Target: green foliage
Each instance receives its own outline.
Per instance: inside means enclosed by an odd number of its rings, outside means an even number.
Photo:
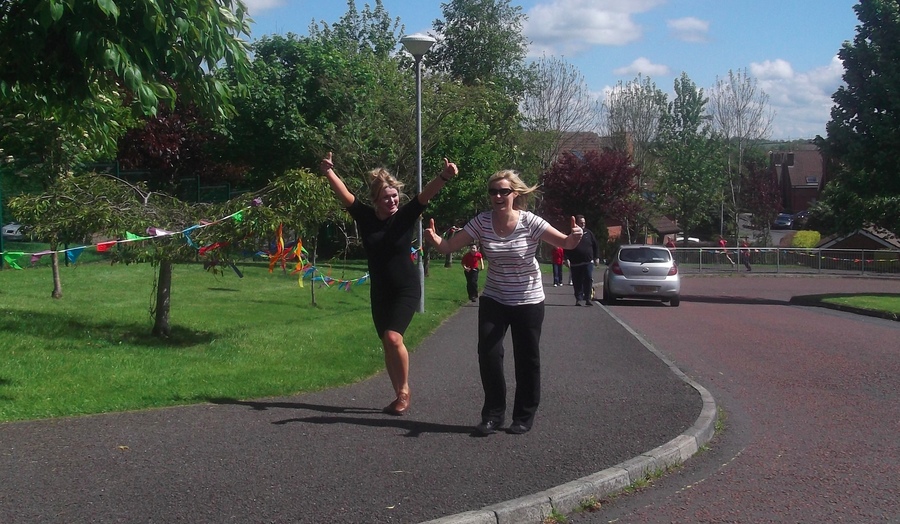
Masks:
[[[451,77],[467,85],[482,83],[495,83],[517,100],[530,85],[532,72],[524,63],[527,51],[528,42],[521,29],[526,17],[520,6],[511,5],[509,0],[450,0],[441,5],[444,19],[434,20],[433,27],[438,36],[438,42],[432,52],[425,56],[425,61],[429,67],[449,73]]]
[[[816,231],[811,231],[803,230],[801,231],[797,231],[794,235],[791,242],[791,247],[800,248],[815,248],[821,240],[821,234]]]
[[[45,105],[52,108],[78,106],[120,93],[127,93],[143,114],[154,114],[160,100],[174,100],[175,93],[164,80],[170,78],[188,87],[193,99],[206,103],[212,110],[228,107],[229,89],[208,73],[224,62],[239,71],[244,71],[247,58],[247,49],[239,34],[250,34],[246,8],[240,0],[174,0],[166,2],[139,0],[118,3],[107,0],[13,0],[0,6],[0,48],[5,49],[0,58],[0,92],[5,97],[17,97],[36,106]]]
[[[825,194],[827,206],[841,211],[832,215],[834,228],[841,232],[847,232],[871,222],[895,231],[900,230],[900,161],[896,153],[896,146],[900,139],[900,99],[896,94],[900,84],[900,6],[895,0],[867,0],[857,4],[854,9],[860,22],[853,41],[844,43],[838,54],[844,66],[843,85],[831,96],[835,103],[831,111],[831,119],[826,126],[827,139],[819,139],[820,146],[835,162],[835,178]]]
[[[661,209],[670,216],[688,233],[695,227],[707,221],[717,208],[725,182],[725,170],[722,164],[723,155],[721,142],[714,136],[708,122],[703,116],[707,99],[686,74],[682,73],[681,77],[675,81],[675,98],[669,104],[660,124],[660,136],[657,152],[659,156],[661,168],[656,181],[657,198]]]
[[[329,151],[333,151],[344,173],[359,175],[375,166],[384,166],[396,171],[399,164],[411,165],[415,155],[414,116],[414,77],[400,72],[394,59],[369,52],[352,52],[330,41],[288,36],[265,37],[255,44],[249,93],[236,101],[237,116],[227,123],[227,133],[234,143],[232,159],[241,164],[252,166],[259,186],[291,169],[313,166]]]
[[[126,219],[138,204],[132,197],[130,190],[112,178],[100,175],[90,175],[82,176],[64,175],[54,181],[46,193],[21,195],[10,200],[9,208],[21,223],[28,225],[30,234],[50,244],[51,249],[58,249],[59,245],[69,243],[83,243],[94,233],[105,233],[112,236],[120,236],[127,225]]]
[[[356,9],[356,0],[347,0],[347,11],[338,22],[330,25],[322,20],[321,26],[314,22],[310,25],[309,34],[312,39],[323,41],[329,41],[342,48],[355,52],[371,52],[379,56],[386,57],[392,54],[397,47],[404,28],[400,23],[399,17],[392,20],[383,5],[382,0],[375,0],[375,6],[374,10],[366,3],[361,13]]]

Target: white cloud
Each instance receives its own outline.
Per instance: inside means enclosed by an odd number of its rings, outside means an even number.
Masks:
[[[670,75],[670,67],[659,64],[654,64],[648,59],[644,57],[639,57],[629,65],[624,67],[618,68],[613,71],[616,76],[627,76],[632,77],[640,74],[645,77],[654,78]]]
[[[243,0],[248,12],[251,16],[267,10],[274,9],[285,5],[286,0]]]
[[[703,43],[707,41],[707,34],[709,30],[709,22],[693,17],[686,17],[667,21],[667,25],[677,39],[688,42],[699,43]]]
[[[613,46],[622,46],[638,40],[642,37],[642,29],[633,19],[634,14],[646,12],[665,3],[666,0],[633,0],[625,3],[620,0],[552,0],[536,5],[527,12],[528,19],[523,28],[524,35],[532,42],[529,52],[529,56],[538,56],[542,54],[559,55],[576,55],[598,45]]]
[[[813,69],[807,72],[795,72],[791,64],[781,59],[750,64],[750,72],[757,80],[761,89],[768,95],[771,108],[777,113],[773,126],[773,138],[781,139],[811,138],[817,135],[825,135],[825,124],[830,118],[830,111],[833,104],[831,96],[842,83],[843,65],[835,55],[828,65]]]

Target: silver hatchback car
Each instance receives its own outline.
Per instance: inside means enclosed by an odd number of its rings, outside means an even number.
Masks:
[[[609,304],[620,298],[637,298],[655,300],[660,300],[676,307],[680,304],[680,279],[678,267],[671,252],[666,247],[651,245],[622,245],[604,273],[602,294],[604,303]]]

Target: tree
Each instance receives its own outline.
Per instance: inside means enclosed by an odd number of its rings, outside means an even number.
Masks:
[[[740,198],[743,193],[741,183],[744,178],[742,174],[746,151],[755,142],[768,137],[775,114],[768,107],[769,96],[759,88],[755,78],[750,77],[746,70],[736,72],[729,71],[727,78],[716,78],[716,83],[710,94],[707,110],[712,119],[712,126],[724,140],[728,147],[726,161],[732,208],[736,231],[738,215],[742,207]]]
[[[398,44],[404,28],[400,23],[399,17],[392,20],[383,5],[382,0],[375,0],[375,6],[374,10],[370,8],[369,4],[365,4],[362,14],[356,9],[355,0],[347,0],[347,11],[338,22],[332,24],[322,21],[318,25],[314,22],[310,25],[308,33],[312,39],[322,41],[329,41],[351,52],[371,52],[378,56],[385,57],[392,55]]]
[[[637,184],[638,174],[628,155],[620,151],[606,150],[602,152],[588,151],[581,157],[567,151],[562,153],[559,158],[541,178],[542,194],[542,216],[562,230],[567,227],[569,217],[578,214],[584,215],[589,228],[595,231],[605,230],[605,218],[613,219],[624,222],[632,221],[639,211],[639,200],[635,198],[639,190]]]
[[[255,43],[249,92],[235,100],[237,115],[224,125],[232,141],[231,160],[238,164],[251,166],[256,187],[262,187],[269,181],[293,169],[316,165],[326,152],[334,151],[340,160],[343,172],[359,174],[378,165],[396,168],[399,156],[414,155],[414,108],[414,77],[401,74],[396,59],[367,52],[350,51],[330,41],[290,35],[266,37]]]
[[[709,121],[704,116],[707,99],[686,74],[682,74],[674,83],[675,99],[668,104],[666,112],[661,120],[658,152],[661,166],[656,182],[657,197],[661,209],[674,218],[685,233],[685,246],[691,229],[705,222],[716,208],[723,185],[722,148],[720,141],[714,137]]]
[[[122,228],[124,216],[132,207],[120,185],[110,178],[99,176],[79,176],[65,175],[56,179],[44,193],[24,195],[11,199],[10,208],[20,220],[29,225],[31,235],[50,243],[53,286],[51,297],[59,299],[63,296],[58,253],[62,246],[72,243],[83,243],[95,233],[112,233]]]
[[[173,110],[162,106],[156,115],[146,120],[143,126],[129,129],[118,141],[117,159],[124,170],[147,170],[146,181],[155,189],[175,194],[182,178],[191,177],[204,184],[221,183],[237,184],[244,180],[247,167],[221,160],[228,146],[227,138],[216,130],[212,121],[204,116],[193,103],[178,99]]]
[[[597,131],[600,110],[600,103],[590,91],[582,75],[576,67],[559,58],[544,55],[537,63],[535,70],[535,82],[526,93],[522,106],[525,130],[533,136],[539,137],[540,143],[539,151],[542,172],[549,168],[554,159],[558,156],[563,137],[566,133],[584,131]]]
[[[443,20],[437,18],[432,25],[439,39],[435,47],[425,58],[425,63],[431,69],[448,72],[450,76],[466,85],[473,85],[477,83],[494,83],[517,100],[524,93],[530,81],[530,73],[524,62],[527,52],[528,42],[521,31],[525,17],[521,7],[510,5],[510,0],[450,0],[442,5]]]
[[[742,193],[741,197],[742,207],[745,211],[752,214],[754,223],[757,227],[762,229],[765,240],[765,245],[768,245],[770,226],[780,210],[782,196],[775,171],[768,166],[765,158],[752,158],[745,161],[745,166],[741,188]]]
[[[826,124],[827,138],[816,140],[826,155],[838,163],[838,171],[824,193],[825,206],[841,212],[833,213],[835,229],[846,233],[869,222],[900,232],[900,159],[896,153],[900,143],[900,98],[896,95],[900,85],[900,6],[896,0],[866,0],[853,6],[859,20],[853,42],[844,42],[837,55],[844,65],[843,83],[834,94],[830,121]]]
[[[640,75],[634,79],[624,84],[620,81],[607,95],[604,105],[605,128],[614,141],[617,148],[630,154],[642,177],[652,177],[656,170],[653,148],[658,136],[661,119],[666,110],[667,96],[649,77],[645,78]],[[643,187],[642,180],[638,180],[639,187]]]
[[[61,107],[78,107],[87,102],[96,102],[115,93],[127,92],[143,114],[154,114],[160,100],[174,101],[176,94],[164,79],[169,78],[178,82],[197,100],[216,110],[227,108],[230,90],[210,73],[222,62],[243,72],[247,59],[247,49],[239,34],[250,34],[246,8],[241,0],[177,0],[161,3],[151,0],[116,2],[105,0],[62,1],[13,0],[0,4],[0,48],[5,49],[0,58],[0,93],[30,101],[34,106]]]

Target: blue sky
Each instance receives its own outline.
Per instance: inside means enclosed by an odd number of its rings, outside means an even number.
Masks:
[[[841,84],[842,67],[836,56],[843,42],[853,39],[858,21],[852,8],[857,2],[852,0],[512,0],[511,4],[521,6],[528,19],[523,32],[530,42],[529,55],[537,58],[543,53],[563,58],[580,69],[589,88],[600,96],[620,81],[627,82],[642,73],[671,95],[674,80],[684,71],[700,87],[708,90],[731,70],[745,70],[756,79],[760,88],[769,96],[769,104],[775,113],[771,137],[780,140],[810,138],[825,134],[825,123],[830,119],[831,96]],[[334,23],[347,11],[347,0],[245,0],[254,21],[251,38],[274,34],[306,34],[312,20]],[[399,17],[406,34],[431,31],[433,19],[442,18],[441,0],[383,0],[383,5],[392,18]],[[375,1],[356,0],[358,10]]]

